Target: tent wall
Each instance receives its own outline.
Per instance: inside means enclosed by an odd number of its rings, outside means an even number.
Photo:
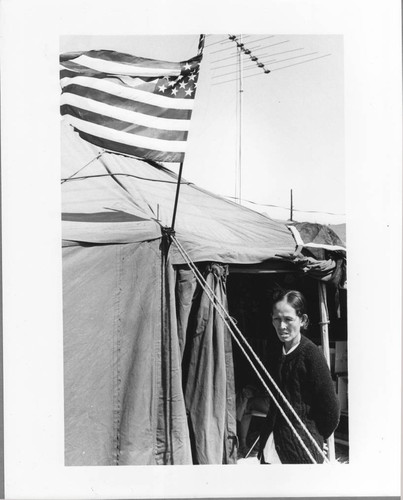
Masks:
[[[64,347],[65,371],[65,465],[135,465],[172,463],[181,464],[191,463],[190,444],[181,382],[180,353],[175,320],[167,325],[167,317],[175,318],[173,270],[168,272],[168,280],[161,260],[160,241],[139,244],[68,247],[64,249]],[[166,308],[171,314],[163,316],[161,307],[162,293],[167,297]]]
[[[236,422],[235,417],[235,392],[231,340],[221,318],[215,312],[205,294],[201,293],[190,270],[174,270],[159,241],[119,245],[71,246],[63,248],[65,393],[65,465],[121,465],[231,463],[235,461]],[[206,279],[226,306],[226,267],[214,264],[206,267]],[[189,422],[192,432],[189,436]]]

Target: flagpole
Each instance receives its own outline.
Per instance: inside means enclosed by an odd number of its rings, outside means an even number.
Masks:
[[[174,229],[176,217],[177,208],[179,197],[180,186],[181,182],[182,172],[183,166],[183,162],[181,162],[180,165],[179,169],[178,180],[176,190],[175,200],[174,205],[171,227],[172,232]]]
[[[179,199],[179,195],[181,182],[183,166],[183,160],[180,164],[178,176],[178,180],[176,190],[174,205],[172,221],[170,231],[173,232],[174,230],[176,218],[177,208]],[[202,54],[204,48],[205,36],[204,34],[201,34],[199,38],[198,49],[198,55]]]

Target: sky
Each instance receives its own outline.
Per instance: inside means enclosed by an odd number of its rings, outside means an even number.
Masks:
[[[243,70],[241,112],[236,50],[235,43],[230,41],[227,34],[207,35],[188,140],[188,147],[183,168],[183,177],[206,189],[229,198],[241,197],[242,204],[276,219],[290,219],[291,189],[293,198],[293,220],[336,224],[345,222],[344,112],[343,71],[343,37],[339,35],[286,35],[264,34],[242,35],[242,41],[261,62],[275,61],[264,66],[272,71],[268,75],[252,64],[248,56],[243,55]],[[198,35],[153,35],[149,36],[61,36],[60,52],[96,49],[110,49],[150,58],[174,61],[187,60],[197,54]],[[169,164],[168,167],[177,172],[178,164]],[[241,133],[241,157],[239,161],[239,137]]]

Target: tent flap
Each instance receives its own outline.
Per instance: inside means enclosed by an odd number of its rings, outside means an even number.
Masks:
[[[235,402],[235,394],[231,339],[223,321],[208,298],[205,292],[201,293],[200,289],[196,289],[192,298],[193,306],[181,310],[185,317],[181,317],[181,325],[187,325],[187,342],[184,354],[184,376],[185,398],[193,444],[193,462],[199,464],[211,464],[236,463],[233,444],[236,437]],[[212,263],[205,269],[205,279],[222,304],[227,308],[225,284],[227,267]],[[183,295],[186,280],[185,275],[191,272],[183,269],[179,271],[178,294]],[[191,291],[195,287],[188,287],[187,292]]]

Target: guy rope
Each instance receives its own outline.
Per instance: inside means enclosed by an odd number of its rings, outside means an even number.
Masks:
[[[312,463],[317,463],[295,428],[263,378],[258,368],[250,356],[252,356],[257,364],[271,383],[278,393],[280,397],[288,408],[295,419],[305,432],[308,437],[323,458],[326,463],[329,463],[328,458],[286,398],[272,377],[245,338],[237,326],[234,320],[229,314],[224,306],[211,288],[176,237],[174,232],[170,232],[170,237],[181,255],[193,273],[197,281],[205,293],[215,309],[222,319],[227,327],[230,333],[253,368],[264,387],[274,402],[300,444],[305,451]],[[250,355],[245,351],[244,345],[249,351]]]

